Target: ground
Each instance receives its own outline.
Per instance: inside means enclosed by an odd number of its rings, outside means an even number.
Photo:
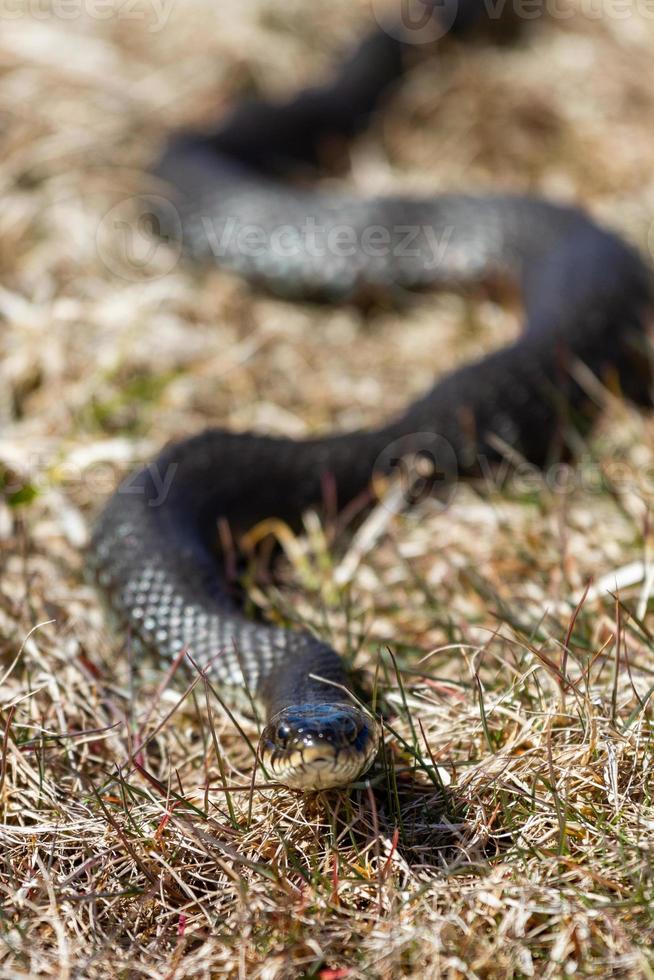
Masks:
[[[449,368],[512,336],[520,315],[488,298],[424,297],[401,308],[318,308],[265,297],[222,270],[194,270],[166,246],[125,236],[121,221],[168,129],[211,120],[245,91],[281,94],[319,76],[374,15],[367,2],[284,0],[103,3],[99,2],[3,4],[1,19],[0,395],[0,553],[0,760],[0,972],[7,977],[392,977],[652,976],[654,809],[651,796],[654,629],[650,614],[654,440],[652,421],[607,392],[604,419],[576,469],[498,474],[484,486],[459,486],[446,508],[433,500],[400,517],[386,511],[376,546],[307,515],[305,536],[288,539],[283,585],[252,585],[252,599],[278,620],[311,623],[349,655],[385,705],[386,749],[368,784],[309,799],[252,779],[253,723],[241,717],[242,737],[202,677],[142,660],[106,622],[97,596],[84,579],[82,557],[91,520],[122,473],[170,438],[214,424],[296,435],[377,423]],[[454,49],[416,69],[376,127],[353,148],[351,181],[361,192],[526,189],[581,203],[648,253],[654,245],[654,89],[651,84],[654,16],[646,3],[571,2],[533,20],[517,46]]]

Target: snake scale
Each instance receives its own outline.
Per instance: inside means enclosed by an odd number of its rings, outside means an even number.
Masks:
[[[432,287],[456,288],[500,277],[518,286],[524,307],[524,327],[517,341],[442,378],[400,416],[379,428],[299,441],[212,429],[171,444],[118,487],[97,520],[90,553],[91,568],[119,621],[144,646],[172,659],[185,649],[218,681],[226,701],[243,703],[244,688],[262,705],[267,721],[261,737],[261,757],[271,777],[293,788],[315,789],[348,784],[366,771],[375,755],[380,732],[374,719],[352,696],[348,677],[339,653],[312,633],[253,620],[245,615],[225,572],[216,529],[219,520],[228,524],[234,542],[260,520],[274,516],[296,528],[304,510],[322,505],[326,476],[331,480],[341,507],[367,490],[374,470],[390,470],[389,445],[407,456],[419,451],[428,432],[449,446],[458,476],[473,476],[478,458],[500,459],[499,440],[539,466],[565,451],[570,431],[588,432],[600,408],[579,381],[579,363],[639,405],[650,405],[651,376],[645,341],[653,294],[649,270],[632,247],[576,209],[524,195],[357,198],[288,178],[319,167],[324,156],[362,130],[408,62],[412,46],[399,34],[378,28],[365,38],[328,84],[304,90],[283,105],[257,100],[240,104],[214,132],[178,134],[169,143],[154,172],[166,194],[156,198],[161,234],[178,236],[193,259],[218,262],[280,295],[333,301],[350,300],[382,288],[390,292]],[[457,4],[448,34],[467,39],[486,17],[482,0]]]

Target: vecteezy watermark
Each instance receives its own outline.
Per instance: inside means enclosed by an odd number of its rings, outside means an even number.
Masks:
[[[469,243],[458,244],[455,225],[411,222],[382,223],[335,220],[330,216],[321,221],[310,213],[294,221],[276,224],[248,221],[247,215],[221,214],[194,214],[191,228],[183,229],[179,212],[170,200],[158,194],[126,197],[113,206],[101,219],[96,232],[96,248],[101,261],[114,274],[131,282],[157,278],[169,273],[179,260],[184,234],[196,255],[236,269],[243,274],[289,268],[295,261],[299,274],[318,270],[323,277],[342,268],[351,271],[365,267],[372,277],[392,260],[401,275],[403,260],[407,260],[407,277],[424,276],[432,285],[435,280],[434,271],[443,268],[454,278],[458,272],[470,276]]]
[[[299,222],[265,226],[254,223],[244,223],[240,218],[230,217],[217,222],[208,216],[201,217],[201,224],[208,248],[217,261],[239,255],[245,259],[255,259],[270,256],[281,259],[305,258],[320,261],[331,258],[350,259],[362,256],[368,259],[405,258],[420,259],[425,270],[432,270],[443,264],[455,229],[451,224],[437,229],[433,225],[405,224],[386,225],[372,224],[361,226],[344,222],[321,223],[310,215]]]
[[[29,504],[33,499],[52,490],[84,489],[86,495],[105,499],[116,490],[119,495],[144,497],[147,508],[164,506],[179,475],[179,466],[174,460],[164,463],[159,457],[134,468],[117,488],[117,471],[125,466],[103,458],[87,464],[76,461],[75,454],[63,461],[55,450],[31,451],[18,465],[0,459],[0,496],[13,505]],[[504,493],[532,498],[534,494],[548,493],[555,497],[634,493],[650,504],[654,499],[654,459],[644,465],[628,459],[608,459],[600,462],[589,453],[580,455],[573,464],[562,462],[552,464],[543,469],[526,461],[492,459],[481,454],[465,462],[475,474],[474,481],[477,488],[487,494]],[[457,454],[449,441],[436,433],[420,431],[392,439],[377,457],[371,475],[371,488],[380,505],[395,514],[406,513],[428,500],[437,511],[447,511],[463,478],[458,468]]]
[[[122,495],[142,496],[147,495],[147,506],[154,508],[163,505],[167,499],[178,467],[178,463],[172,462],[163,468],[156,459],[146,464],[143,470],[138,470],[123,481],[118,489],[118,493]]]
[[[167,23],[172,6],[173,0],[0,0],[0,24],[23,19],[38,21],[58,20],[68,22],[84,19],[102,21],[111,20],[131,20],[145,23],[149,32],[154,33],[162,29]]]
[[[543,468],[524,460],[500,459],[479,453],[473,458],[466,455],[466,476],[460,473],[456,451],[448,440],[434,432],[417,432],[406,434],[391,441],[377,457],[372,473],[372,489],[379,504],[395,513],[409,513],[411,508],[429,499],[436,510],[445,511],[450,507],[461,481],[472,481],[477,488],[487,494],[504,493],[531,498],[535,494],[548,493],[555,497],[568,497],[574,494],[589,495],[635,493],[648,503],[654,499],[654,462],[647,466],[625,459],[610,459],[599,461],[589,453],[583,453],[573,462],[557,462]]]
[[[134,282],[159,278],[170,272],[179,261],[182,245],[182,228],[178,211],[168,199],[158,195],[144,195],[126,198],[114,205],[100,221],[96,235],[96,245],[98,256],[106,267],[118,277]]]
[[[169,496],[179,465],[173,461],[164,465],[156,458],[140,467],[136,466],[117,488],[117,468],[115,463],[107,460],[97,460],[88,464],[81,464],[73,458],[62,461],[54,450],[44,450],[30,452],[19,466],[0,463],[0,493],[10,504],[27,502],[55,488],[59,490],[82,490],[91,497],[107,498],[115,489],[119,494],[147,497],[147,507],[155,508],[164,504]]]
[[[633,16],[654,20],[654,0],[583,0],[578,4],[572,4],[567,0],[483,0],[479,12],[473,15],[481,20],[482,10],[489,22],[507,20],[528,22],[544,18],[562,21],[571,19],[579,14],[589,20],[625,20]],[[384,0],[371,0],[372,10],[379,25],[391,36],[408,44],[425,44],[439,40],[451,30],[461,11],[464,15],[471,4],[468,0]]]
[[[649,20],[654,20],[654,0],[580,0],[579,7],[579,14],[589,20],[626,20],[634,16]],[[539,0],[545,14],[549,18],[561,20],[569,19],[576,14],[575,5],[566,3],[565,0]],[[520,11],[522,4],[529,0],[509,0],[518,4],[516,10]]]

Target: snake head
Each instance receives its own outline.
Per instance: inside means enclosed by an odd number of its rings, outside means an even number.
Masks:
[[[289,706],[274,715],[263,730],[260,743],[260,757],[266,769],[278,781],[292,788],[304,790],[315,790],[345,786],[360,777],[371,765],[379,745],[379,729],[373,718],[362,709],[352,704],[310,703]]]

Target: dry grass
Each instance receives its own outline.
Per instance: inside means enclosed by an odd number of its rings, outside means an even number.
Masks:
[[[371,422],[400,405],[442,370],[511,334],[515,319],[491,303],[430,296],[401,311],[310,308],[267,299],[219,270],[199,274],[158,248],[135,275],[110,209],[130,195],[167,127],[211,116],[235,94],[253,86],[280,92],[314,76],[367,19],[366,5],[256,2],[213,6],[200,0],[157,7],[144,2],[94,18],[92,7],[7,6],[0,42],[2,139],[0,235],[0,359],[1,585],[0,972],[4,977],[320,976],[325,980],[374,976],[651,976],[654,813],[651,796],[654,633],[649,612],[654,435],[651,421],[613,401],[575,481],[549,486],[527,474],[492,488],[461,488],[444,515],[433,502],[389,522],[381,542],[351,563],[348,540],[309,517],[280,589],[253,593],[278,616],[312,622],[332,636],[377,683],[388,721],[387,749],[370,786],[310,799],[254,783],[251,751],[202,678],[178,671],[164,688],[160,666],[136,662],[124,640],[107,630],[94,592],[83,583],[81,553],[91,516],[124,470],[167,438],[214,423],[295,434]],[[635,6],[600,22],[582,13],[535,26],[528,44],[509,51],[455,52],[415,72],[375,135],[361,141],[353,157],[354,182],[362,188],[527,187],[583,201],[646,249],[654,210],[651,63],[654,23]]]

